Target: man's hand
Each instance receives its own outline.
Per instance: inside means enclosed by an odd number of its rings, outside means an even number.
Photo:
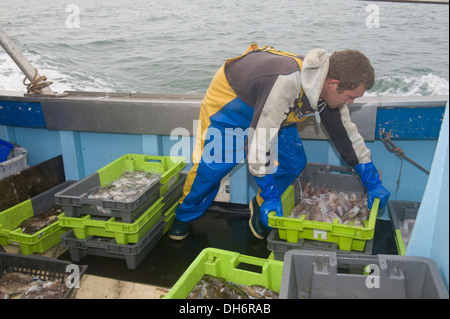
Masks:
[[[268,225],[268,214],[273,211],[275,211],[278,217],[282,217],[283,215],[281,199],[272,199],[270,200],[265,200],[262,205],[260,209],[260,218],[263,225],[270,229],[272,228]]]
[[[371,209],[375,198],[379,198],[380,200],[379,208],[381,208],[385,206],[390,196],[390,192],[381,185],[379,187],[369,190],[368,191],[367,196],[367,200],[368,208]]]
[[[265,227],[270,228],[268,224],[268,215],[271,211],[275,211],[278,216],[283,217],[281,198],[280,194],[276,186],[274,176],[271,174],[260,177],[256,177],[255,179],[261,189],[261,193],[258,195],[265,200],[264,201],[260,209],[260,217],[261,221]]]
[[[381,185],[382,183],[379,177],[378,171],[376,169],[372,161],[367,163],[363,163],[355,166],[354,168],[356,172],[360,178],[363,184],[367,190],[368,202],[368,208],[371,209],[372,207],[374,198],[380,198],[380,203],[379,208],[383,208],[386,204],[390,196],[390,192]]]

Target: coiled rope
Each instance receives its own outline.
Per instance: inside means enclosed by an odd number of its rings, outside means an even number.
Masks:
[[[33,79],[28,83],[26,83],[27,77],[24,78],[23,83],[27,88],[27,92],[30,94],[41,94],[42,92],[41,90],[46,87],[54,83],[53,81],[47,81],[46,82],[47,78],[46,76],[41,76],[37,77],[38,73],[38,71],[36,67],[35,69],[35,73]]]
[[[380,138],[381,140],[389,151],[393,152],[402,159],[406,159],[407,160],[428,174],[429,174],[429,171],[424,168],[414,161],[405,155],[404,151],[399,147],[394,144],[390,138],[389,134],[382,129],[379,132]]]

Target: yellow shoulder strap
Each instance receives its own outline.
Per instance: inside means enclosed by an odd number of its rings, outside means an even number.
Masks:
[[[279,50],[278,50],[271,46],[265,46],[261,48],[260,49],[256,43],[251,43],[250,45],[242,55],[233,58],[227,59],[226,63],[236,60],[246,55],[251,52],[258,50],[259,51],[269,52],[270,53],[284,56],[292,58],[298,63],[300,70],[302,69],[302,65],[303,61],[296,56],[298,55],[295,54]]]
[[[255,43],[251,43],[250,45],[242,55],[232,58],[227,59],[225,63],[226,64],[230,62],[241,58],[251,52],[259,49],[258,45]]]
[[[271,46],[265,46],[261,48],[258,50],[262,51],[280,55],[289,57],[294,59],[298,64],[300,68],[300,70],[302,69],[302,65],[303,61],[296,56],[298,55],[291,53],[287,52],[278,50]]]

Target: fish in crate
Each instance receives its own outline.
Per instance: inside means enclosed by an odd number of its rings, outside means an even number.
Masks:
[[[368,220],[370,213],[367,204],[367,194],[363,194],[360,200],[355,193],[331,190],[326,187],[315,187],[309,182],[305,184],[302,193],[302,197],[300,201],[292,210],[288,217],[293,218],[299,218],[304,215],[304,220],[331,223],[337,219],[339,224],[351,225],[355,226],[364,227],[364,221]]]

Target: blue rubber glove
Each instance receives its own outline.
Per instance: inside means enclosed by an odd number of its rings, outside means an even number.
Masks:
[[[270,174],[263,177],[255,177],[256,182],[257,182],[261,189],[261,193],[259,195],[265,200],[261,206],[260,211],[260,219],[264,226],[270,229],[272,228],[268,224],[268,214],[273,211],[275,211],[277,216],[282,217],[283,215],[282,207],[281,198],[280,194],[276,186],[274,178],[272,174]]]
[[[390,196],[390,192],[382,186],[382,183],[379,177],[378,171],[376,169],[372,161],[354,166],[354,169],[360,178],[363,184],[367,190],[367,194],[368,208],[370,209],[372,208],[373,200],[378,197],[380,200],[379,208],[383,208],[386,204]]]

